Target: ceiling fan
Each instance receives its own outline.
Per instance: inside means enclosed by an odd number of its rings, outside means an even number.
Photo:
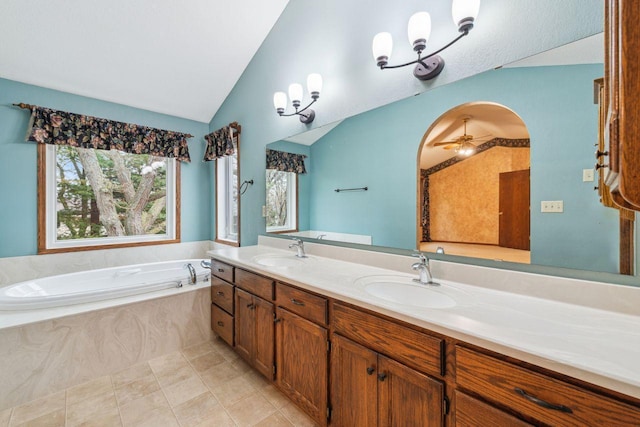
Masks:
[[[450,150],[453,149],[458,155],[465,156],[469,156],[475,153],[476,149],[476,144],[473,142],[483,142],[488,139],[492,135],[485,135],[481,137],[475,137],[472,135],[467,134],[467,128],[466,130],[467,123],[471,118],[468,116],[463,117],[464,129],[463,135],[457,137],[449,141],[437,142],[432,145],[435,147],[441,147],[446,150]]]

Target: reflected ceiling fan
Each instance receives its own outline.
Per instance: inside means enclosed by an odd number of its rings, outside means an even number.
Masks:
[[[470,156],[475,153],[477,142],[483,142],[489,139],[492,135],[486,135],[479,137],[475,137],[472,135],[467,134],[466,126],[471,117],[469,115],[462,118],[464,125],[464,130],[463,134],[449,141],[437,142],[432,145],[435,147],[441,147],[446,150],[455,150],[456,153],[461,156]]]

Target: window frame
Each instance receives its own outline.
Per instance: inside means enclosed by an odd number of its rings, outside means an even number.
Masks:
[[[232,191],[228,191],[233,187],[228,185],[232,180],[228,179],[232,176],[232,171],[227,168],[230,156],[219,157],[215,161],[214,174],[215,184],[214,186],[215,190],[214,194],[215,200],[215,237],[214,242],[236,247],[240,247],[241,229],[241,201],[239,189],[240,189],[240,133],[237,129],[232,127],[233,131],[232,137],[235,148],[236,168],[236,184],[237,216],[237,231],[235,240],[221,237],[218,232],[220,224],[221,205],[220,200],[218,174],[219,170],[218,168],[223,166],[219,162],[224,160],[227,171],[225,179],[226,183],[224,210],[223,212],[225,220],[233,216],[230,210],[231,209],[227,201],[232,196]]]
[[[298,174],[294,172],[276,171],[277,172],[293,175],[295,179],[287,179],[287,201],[289,201],[291,195],[295,198],[295,202],[292,207],[292,203],[287,203],[287,216],[295,221],[292,228],[290,224],[279,227],[267,227],[265,224],[265,229],[267,233],[279,234],[299,231],[299,183]],[[296,189],[291,189],[292,185],[294,185]]]
[[[165,244],[180,243],[181,239],[181,229],[180,162],[169,158],[167,170],[167,233],[163,235],[123,236],[113,238],[83,239],[57,241],[56,225],[57,221],[56,198],[56,167],[47,167],[55,161],[57,145],[45,144],[37,144],[37,220],[38,224],[37,247],[37,254],[44,254],[133,247]]]

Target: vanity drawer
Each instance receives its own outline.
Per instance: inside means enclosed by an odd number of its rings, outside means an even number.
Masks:
[[[213,304],[212,305],[211,324],[213,332],[217,335],[230,345],[233,346],[233,317],[220,308]]]
[[[234,311],[233,312],[234,297],[233,299],[234,286],[214,276],[213,275],[211,282],[211,296],[212,302],[229,313],[233,315]]]
[[[327,324],[327,299],[311,294],[307,292],[281,283],[276,283],[276,304],[313,322],[325,325]]]
[[[211,264],[211,269],[212,275],[220,278],[228,282],[232,283],[234,280],[234,267],[230,265],[214,259],[212,259]]]
[[[274,284],[273,280],[241,269],[236,269],[235,280],[235,284],[239,287],[251,293],[269,301],[273,301],[273,292]]]
[[[532,425],[479,400],[455,390],[455,426],[458,427],[493,426],[525,427]]]
[[[395,322],[377,317],[359,310],[336,303],[333,307],[332,316],[332,323],[334,327],[334,332],[339,333],[369,348],[392,358],[419,371],[442,377],[445,373],[445,343],[443,339],[437,338],[409,328]]]
[[[595,426],[623,426],[640,425],[640,408],[632,406],[592,392],[562,381],[457,345],[456,350],[456,380],[458,385],[474,392],[498,404],[550,425]]]

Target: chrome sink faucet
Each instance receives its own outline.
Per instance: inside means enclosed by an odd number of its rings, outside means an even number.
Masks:
[[[429,261],[427,257],[422,253],[411,255],[417,257],[421,260],[413,264],[412,265],[412,269],[419,272],[419,279],[413,279],[413,281],[424,285],[439,286],[440,284],[433,281],[433,277],[430,270],[429,265]]]
[[[305,258],[307,257],[304,250],[304,242],[300,239],[294,238],[295,243],[290,244],[289,247],[290,248],[296,247],[297,248],[297,252],[296,256],[300,258]]]

